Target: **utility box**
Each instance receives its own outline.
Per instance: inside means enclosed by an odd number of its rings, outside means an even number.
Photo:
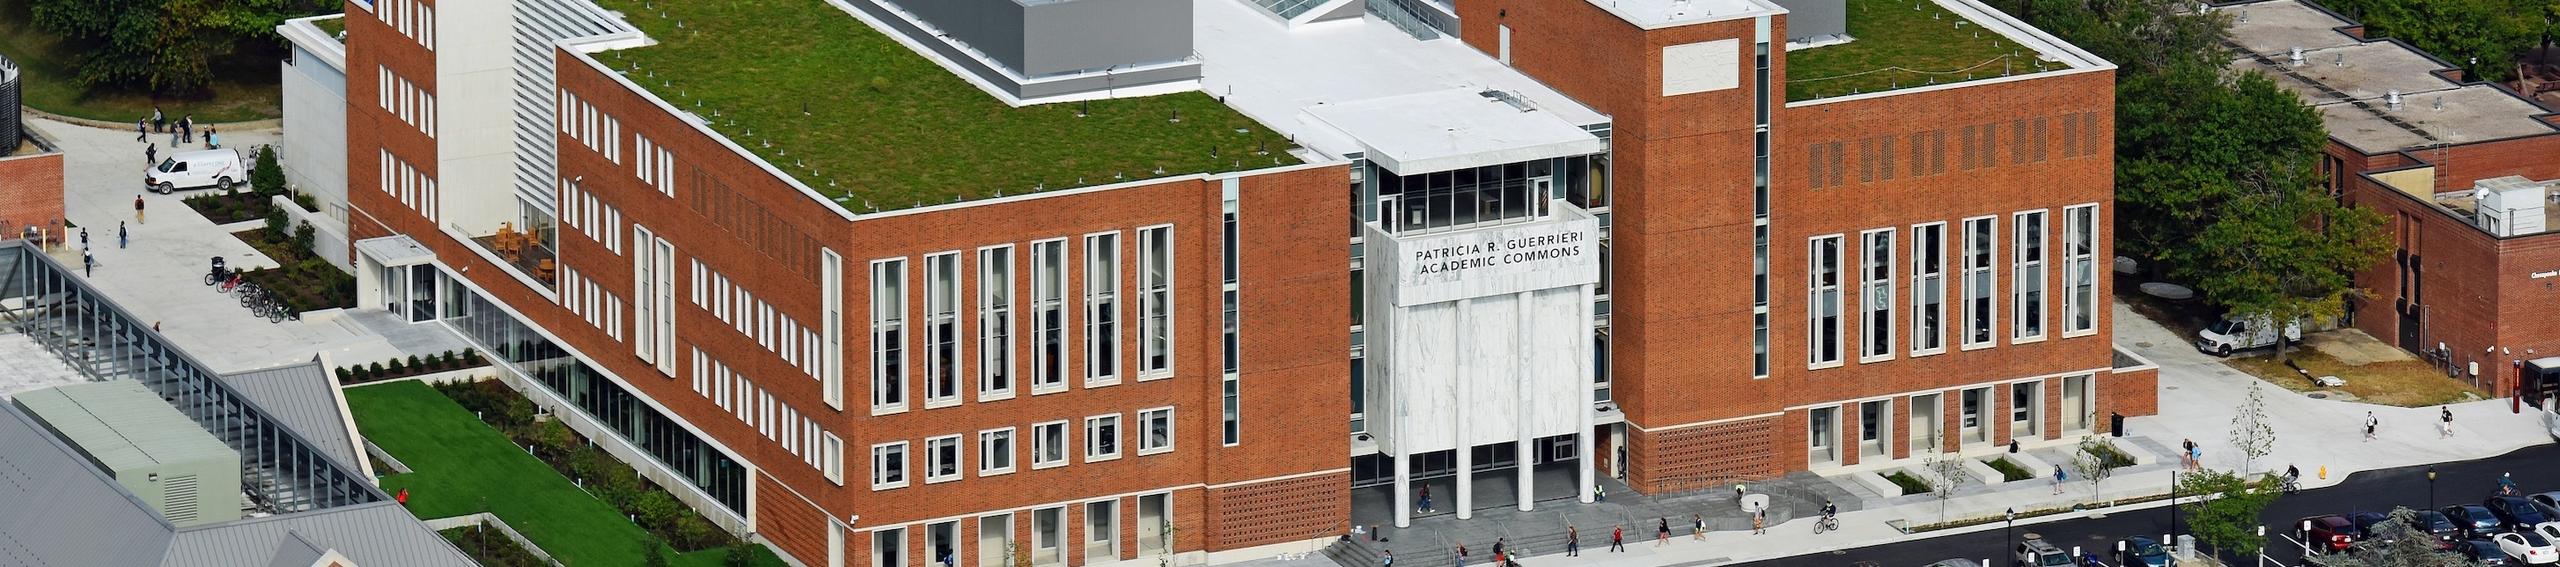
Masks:
[[[13,402],[121,485],[180,529],[242,518],[241,458],[238,453],[137,381],[121,380],[70,385],[15,395]]]
[[[2479,180],[2475,185],[2476,213],[2475,218],[2480,227],[2499,237],[2507,237],[2536,234],[2545,231],[2545,210],[2548,187],[2518,175]]]

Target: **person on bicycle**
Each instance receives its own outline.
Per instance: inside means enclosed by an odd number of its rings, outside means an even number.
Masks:
[[[2500,486],[2499,491],[2499,495],[2514,495],[2518,494],[2518,490],[2511,473],[2503,473],[2499,481]]]
[[[2289,464],[2285,472],[2283,480],[2285,488],[2289,491],[2298,490],[2298,483],[2300,476],[2298,468],[2294,465]]]
[[[1836,526],[1836,517],[1838,510],[1836,504],[1827,499],[1822,508],[1822,522],[1827,526]]]

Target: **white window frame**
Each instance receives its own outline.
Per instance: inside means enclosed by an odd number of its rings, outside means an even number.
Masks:
[[[1010,244],[981,247],[977,250],[978,364],[978,400],[982,402],[1013,398],[1019,376],[1016,372],[1016,353],[1014,349],[1016,314],[1014,277],[1015,273],[1014,247]]]
[[[1031,242],[1031,321],[1030,328],[1033,341],[1033,380],[1029,389],[1033,396],[1065,391],[1068,387],[1067,375],[1070,371],[1067,331],[1075,327],[1073,319],[1074,310],[1064,309],[1064,302],[1068,289],[1066,283],[1072,259],[1065,237]],[[1048,260],[1055,258],[1056,269],[1044,269]],[[1048,321],[1053,313],[1055,321]]]
[[[1912,284],[1911,288],[1912,308],[1910,357],[1918,357],[1945,353],[1949,320],[1946,316],[1947,284],[1947,222],[1941,221],[1912,225]],[[1937,328],[1928,328],[1933,319]]]
[[[2065,232],[2064,249],[2063,308],[2061,312],[2064,338],[2096,334],[2101,315],[2098,302],[2099,272],[2095,261],[2101,242],[2098,237],[2102,228],[2099,222],[2098,203],[2090,203],[2064,207]],[[2086,326],[2079,325],[2080,320],[2074,317],[2074,311],[2087,311]]]
[[[1807,238],[1807,264],[1808,302],[1806,308],[1808,369],[1818,369],[1838,367],[1844,365],[1846,344],[1841,280],[1843,275],[1842,262],[1845,256],[1845,238],[1843,234],[1835,233]],[[1835,349],[1826,360],[1822,351],[1823,330],[1821,309],[1827,301],[1831,308],[1832,325],[1829,338]],[[1825,273],[1823,248],[1829,246],[1829,283],[1825,285],[1823,278]]]
[[[654,233],[637,223],[631,226],[634,241],[641,244],[631,257],[633,266],[634,330],[635,339],[632,343],[635,355],[641,360],[655,366],[660,357],[657,338],[655,287],[658,281],[655,272],[656,261],[653,257],[656,247],[650,245],[655,241]]]
[[[839,487],[845,486],[843,460],[843,440],[834,433],[822,431],[823,446],[821,458],[822,465],[822,472],[827,480]]]
[[[878,491],[909,487],[912,461],[906,440],[872,445],[871,490]],[[892,453],[898,457],[898,462],[893,466],[885,462]],[[883,475],[893,475],[895,478],[887,478]]]
[[[1858,347],[1860,364],[1892,360],[1897,350],[1896,285],[1898,261],[1898,231],[1895,227],[1861,231],[1861,247],[1858,258],[1862,308],[1859,319],[1861,334]],[[1880,259],[1875,257],[1879,243],[1883,252]],[[1881,344],[1872,334],[1883,334]],[[1880,323],[1874,319],[1879,315],[1884,318]]]
[[[1084,421],[1083,452],[1083,462],[1090,463],[1108,461],[1119,459],[1123,452],[1121,447],[1123,434],[1122,414],[1113,413],[1086,417]]]
[[[1084,366],[1085,387],[1089,389],[1119,384],[1124,362],[1121,354],[1126,350],[1122,340],[1126,324],[1123,302],[1120,296],[1122,257],[1119,231],[1106,231],[1084,235]]]
[[[980,456],[977,476],[985,477],[1009,474],[1015,471],[1018,454],[1018,438],[1015,428],[1008,427],[978,431],[979,451]]]
[[[841,411],[844,407],[844,353],[843,304],[845,295],[842,257],[830,249],[822,248],[820,252],[823,317],[823,335],[821,346],[820,380],[822,384],[822,396],[829,407]]]
[[[924,284],[925,306],[923,317],[926,372],[923,378],[927,389],[924,406],[928,409],[960,405],[963,380],[961,374],[965,352],[961,331],[960,311],[963,269],[959,251],[950,251],[925,255],[923,259],[924,272],[920,278]]]
[[[2012,214],[2012,249],[2013,272],[2011,284],[2011,345],[2045,341],[2050,315],[2051,296],[2046,259],[2051,249],[2050,211],[2043,209],[2016,212]],[[2029,230],[2029,219],[2033,219],[2033,230]]]
[[[1146,381],[1173,377],[1178,351],[1175,347],[1176,303],[1174,296],[1175,252],[1179,247],[1170,224],[1142,227],[1138,229],[1138,284],[1136,288],[1139,319],[1137,339],[1139,347],[1137,380]]]
[[[965,474],[965,451],[960,444],[961,438],[958,434],[927,438],[924,445],[927,453],[925,483],[935,484],[960,480]],[[950,472],[946,474],[939,473],[947,463]],[[953,462],[943,463],[946,451]]]
[[[910,357],[906,347],[912,333],[905,332],[908,277],[906,273],[906,257],[875,260],[871,262],[869,303],[872,314],[870,339],[872,364],[871,395],[871,414],[876,415],[892,414],[905,411],[912,396],[906,377]]]
[[[1140,410],[1135,414],[1138,415],[1136,436],[1138,440],[1137,454],[1142,456],[1166,453],[1174,451],[1178,438],[1178,424],[1175,419],[1175,408],[1170,406]],[[1152,426],[1159,420],[1163,423],[1165,431],[1161,445],[1153,443]]]
[[[1031,468],[1035,470],[1067,466],[1072,460],[1073,451],[1068,450],[1074,443],[1072,433],[1065,428],[1070,424],[1067,420],[1034,423],[1031,427]],[[1043,459],[1044,448],[1053,447],[1052,441],[1043,432],[1053,428],[1058,432],[1054,444],[1056,459]]]
[[[1961,219],[1958,236],[1960,253],[1957,257],[1964,290],[1960,303],[1959,349],[1968,351],[1994,347],[1998,340],[1998,309],[1999,253],[2000,245],[1998,220],[1997,216],[1980,216]],[[1974,228],[1978,222],[1989,228],[1981,242],[1976,241]],[[1988,294],[1989,301],[1977,307],[1975,296],[1979,293]],[[1986,329],[1981,340],[1975,340],[1975,328]],[[1983,260],[1977,266],[1976,257]]]

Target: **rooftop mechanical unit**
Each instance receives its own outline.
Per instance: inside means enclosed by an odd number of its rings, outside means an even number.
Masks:
[[[2475,186],[2477,213],[2474,217],[2480,227],[2500,237],[2536,234],[2545,231],[2545,210],[2548,186],[2519,176],[2508,176],[2479,180]]]
[[[239,454],[137,381],[119,380],[70,385],[19,394],[12,400],[22,411],[32,416],[178,529],[242,518],[241,461]]]

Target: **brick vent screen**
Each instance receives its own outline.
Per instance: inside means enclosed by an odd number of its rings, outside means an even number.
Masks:
[[[1349,510],[1349,472],[1262,483],[1209,491],[1214,520],[1212,549],[1222,550],[1310,539],[1345,531]]]

